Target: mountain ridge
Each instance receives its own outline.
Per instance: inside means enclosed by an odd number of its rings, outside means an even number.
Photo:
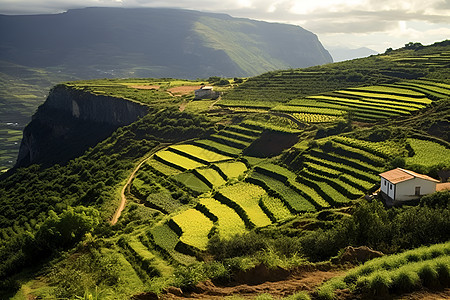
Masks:
[[[69,10],[63,14],[48,15],[16,16],[0,15],[2,43],[0,54],[4,59],[15,63],[33,66],[43,66],[64,67],[87,78],[93,78],[96,74],[138,77],[154,77],[203,78],[214,75],[229,76],[249,76],[276,69],[295,67],[304,67],[332,62],[332,58],[319,41],[316,35],[298,26],[236,18],[223,14],[206,13],[189,10],[158,8],[135,9],[129,8],[85,8]]]

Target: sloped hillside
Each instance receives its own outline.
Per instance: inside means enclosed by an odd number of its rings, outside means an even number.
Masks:
[[[225,93],[221,100],[194,100],[193,89],[203,82],[171,79],[107,79],[64,83],[54,89],[43,109],[51,107],[68,119],[83,123],[85,116],[96,128],[94,107],[109,99],[111,107],[125,103],[129,112],[137,105],[148,110],[148,114],[135,116],[137,120],[118,128],[108,137],[85,151],[83,155],[58,164],[33,165],[8,173],[0,183],[0,277],[5,295],[52,297],[94,296],[98,289],[117,298],[129,298],[137,294],[148,297],[175,293],[186,296],[199,289],[197,282],[211,280],[216,286],[250,282],[252,275],[262,270],[275,276],[269,280],[280,280],[295,271],[341,269],[339,256],[347,246],[367,246],[387,254],[394,254],[420,246],[446,242],[450,233],[449,192],[441,192],[421,198],[419,205],[387,209],[380,198],[372,195],[379,187],[379,173],[395,167],[404,167],[436,178],[446,178],[450,164],[450,146],[448,138],[450,84],[448,74],[448,44],[444,43],[416,49],[401,49],[376,57],[325,66],[268,73],[245,81],[231,80],[229,85],[213,87]],[[359,269],[350,272],[347,279],[336,279],[316,292],[306,291],[313,297],[347,287],[359,294],[358,285],[374,293],[403,292],[430,286],[425,279],[448,288],[448,246],[439,246],[424,257],[439,260],[410,270],[411,285],[396,289],[397,273],[386,274],[389,259],[381,263],[383,270],[371,269],[358,280]],[[123,110],[105,111],[104,120],[121,121]],[[111,224],[111,217],[117,211],[122,193],[126,203],[117,223]],[[414,251],[403,256],[405,266],[418,258]],[[84,127],[79,136],[88,136],[91,131]],[[39,112],[33,121],[50,116]],[[56,95],[65,89],[59,102]],[[427,270],[429,277],[419,275]]]

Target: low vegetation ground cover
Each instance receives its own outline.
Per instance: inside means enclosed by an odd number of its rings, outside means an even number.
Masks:
[[[408,142],[414,151],[414,155],[406,159],[406,162],[411,165],[421,165],[429,167],[439,164],[450,165],[450,149],[442,145],[435,142],[431,141],[416,139],[408,139]]]
[[[333,299],[335,290],[340,289],[348,289],[370,295],[381,296],[385,296],[391,293],[399,293],[410,292],[424,287],[428,288],[447,287],[450,283],[450,243],[446,243],[433,245],[403,252],[399,254],[387,256],[369,261],[362,265],[347,272],[347,274],[343,277],[334,278],[317,289],[317,294],[320,299]]]

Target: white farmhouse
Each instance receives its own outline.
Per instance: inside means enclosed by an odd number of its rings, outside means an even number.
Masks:
[[[199,89],[195,90],[195,98],[193,99],[215,99],[219,97],[220,93],[215,91],[214,91],[212,86],[203,86]]]
[[[436,192],[436,186],[439,181],[426,175],[421,174],[400,168],[397,168],[380,174],[381,180],[381,186],[380,188],[381,192],[393,201],[405,201],[417,199],[424,195]]]

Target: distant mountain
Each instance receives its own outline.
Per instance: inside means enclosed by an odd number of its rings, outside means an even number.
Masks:
[[[332,62],[332,58],[319,41],[316,35],[298,26],[265,22],[232,17],[228,15],[177,9],[153,8],[85,8],[70,10],[64,13],[49,15],[24,15],[18,16],[0,15],[0,56],[3,60],[30,67],[53,67],[61,72],[83,77],[167,77],[201,78],[214,75],[223,76],[250,76],[277,69],[305,67]]]
[[[366,47],[363,47],[355,49],[348,48],[342,47],[327,47],[327,49],[330,53],[333,58],[333,61],[336,62],[344,61],[359,58],[365,57],[378,54],[379,53],[375,51]]]

